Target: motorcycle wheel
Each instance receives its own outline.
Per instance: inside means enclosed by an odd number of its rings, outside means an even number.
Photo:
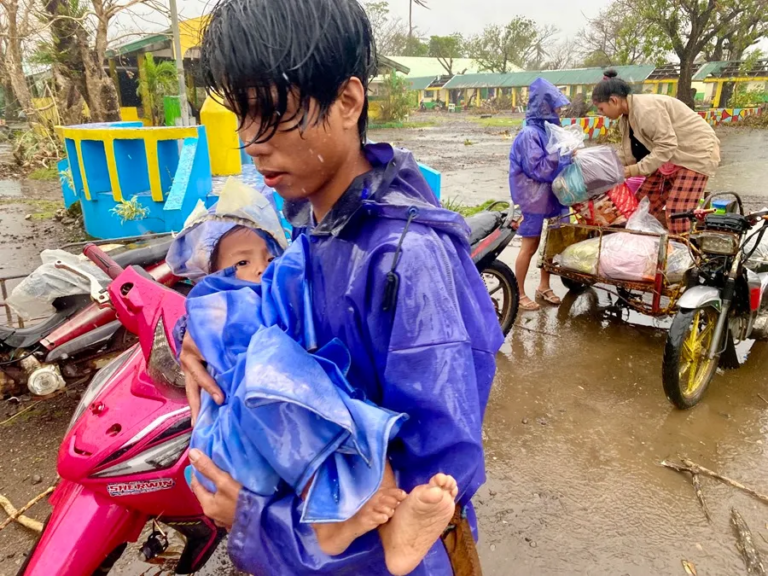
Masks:
[[[519,290],[514,272],[505,264],[499,260],[495,260],[481,271],[481,276],[494,305],[502,331],[505,336],[509,333],[515,321],[519,306]]]
[[[718,317],[717,311],[710,307],[691,310],[682,310],[677,313],[669,330],[664,352],[662,376],[664,390],[667,397],[674,406],[681,410],[691,408],[699,402],[716,372],[719,360],[719,354],[714,358],[708,359],[707,354],[712,342]]]
[[[560,277],[561,282],[567,290],[575,294],[578,294],[583,292],[589,288],[588,284],[578,282],[568,278]]]

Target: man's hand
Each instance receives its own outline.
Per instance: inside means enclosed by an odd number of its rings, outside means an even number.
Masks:
[[[188,332],[183,338],[180,356],[180,362],[185,378],[186,393],[191,412],[193,426],[196,421],[200,408],[200,392],[201,388],[209,393],[217,404],[222,404],[224,398],[222,392],[205,368],[204,360],[197,346]]]
[[[202,486],[193,475],[191,485],[192,490],[200,502],[205,515],[213,520],[216,525],[230,530],[234,522],[238,497],[242,486],[228,474],[220,469],[206,456],[198,450],[194,449],[189,452],[189,458],[196,470],[216,485],[216,493],[212,493]]]
[[[629,166],[625,166],[627,167],[624,167],[624,175],[625,179],[628,178],[629,178],[632,176],[631,171]]]

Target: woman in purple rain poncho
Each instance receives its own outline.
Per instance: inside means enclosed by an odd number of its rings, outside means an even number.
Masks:
[[[526,116],[526,125],[515,138],[510,154],[510,167],[509,182],[513,202],[519,206],[524,217],[517,234],[522,237],[522,246],[516,261],[515,270],[521,296],[520,307],[524,310],[539,310],[539,305],[525,294],[525,280],[531,261],[539,246],[544,219],[556,216],[561,213],[562,208],[552,190],[552,184],[559,170],[559,157],[558,153],[549,154],[546,149],[547,139],[545,126],[547,122],[559,125],[559,109],[570,102],[553,84],[539,77],[529,86],[528,110]],[[551,289],[549,273],[541,269],[541,280],[535,296],[548,303],[558,305],[560,300]]]

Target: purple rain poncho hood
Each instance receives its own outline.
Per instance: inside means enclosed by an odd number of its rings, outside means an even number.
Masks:
[[[537,78],[529,87],[528,109],[526,115],[526,124],[515,138],[510,153],[510,163],[509,184],[513,202],[519,206],[523,214],[540,215],[549,217],[557,214],[561,207],[550,187],[562,166],[559,154],[549,154],[546,149],[547,139],[544,123],[560,124],[556,109],[569,104],[569,100],[552,84],[543,78]]]
[[[305,233],[309,248],[308,276],[317,342],[320,348],[338,338],[349,351],[351,360],[347,377],[351,386],[380,408],[409,415],[389,447],[388,457],[400,487],[408,492],[440,471],[455,476],[460,488],[458,500],[475,522],[470,500],[485,479],[481,425],[495,371],[495,355],[504,339],[488,292],[470,257],[467,226],[460,215],[441,208],[410,153],[383,144],[367,145],[363,151],[374,169],[357,178],[321,222],[315,225],[308,203],[286,203],[283,210],[294,228],[295,238]],[[310,574],[388,576],[379,535],[374,531],[357,539],[344,554],[333,557],[322,554],[311,526],[301,522],[303,503],[286,483],[268,498],[242,489],[229,541],[229,554],[239,569],[256,575],[287,576]],[[453,574],[443,545],[438,541],[412,576],[446,576]]]
[[[201,409],[192,434],[191,447],[199,449],[248,490],[265,497],[274,494],[282,480],[300,494],[308,487],[302,522],[334,522],[348,520],[380,487],[385,467],[387,447],[406,416],[386,411],[366,402],[359,390],[353,389],[345,378],[351,362],[348,350],[337,338],[317,349],[307,274],[308,239],[302,236],[265,271],[260,285],[236,279],[234,267],[204,278],[187,296],[187,328],[225,396],[225,403],[219,407],[205,391],[202,395]],[[212,492],[215,485],[198,473],[198,479]]]

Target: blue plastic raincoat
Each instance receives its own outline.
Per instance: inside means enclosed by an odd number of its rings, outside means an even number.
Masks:
[[[351,362],[349,352],[337,338],[317,349],[307,275],[308,238],[301,237],[265,271],[260,285],[236,279],[234,266],[202,280],[191,292],[186,300],[187,328],[226,398],[225,403],[219,407],[205,391],[202,395],[201,410],[192,435],[191,447],[199,449],[250,491],[263,496],[272,496],[282,481],[288,483],[298,495],[309,485],[302,521],[308,522],[335,522],[350,519],[380,487],[387,458],[387,448],[405,418],[366,402],[359,389],[352,388],[345,377]],[[216,487],[199,473],[197,478],[212,492]]]
[[[467,226],[459,215],[441,208],[411,155],[383,143],[364,148],[374,170],[356,179],[320,225],[313,225],[308,204],[286,204],[284,211],[298,233],[306,232],[309,243],[309,277],[316,335],[320,348],[338,337],[352,355],[347,380],[378,406],[410,416],[390,445],[388,453],[400,487],[408,491],[442,471],[456,477],[460,490],[459,501],[475,521],[470,500],[485,479],[481,424],[495,371],[495,356],[503,340],[493,305],[470,257]],[[305,574],[387,576],[379,535],[375,530],[356,540],[342,556],[330,557],[321,552],[311,526],[301,523],[302,501],[286,483],[273,496],[261,496],[245,489],[241,491],[234,525],[229,536],[229,554],[238,568],[253,574],[275,576],[296,576]],[[438,541],[413,574],[417,576],[446,576],[452,573],[444,547]]]
[[[559,171],[559,157],[558,153],[550,154],[546,151],[547,137],[544,123],[560,124],[556,109],[569,104],[569,100],[552,84],[543,78],[539,78],[530,84],[526,124],[515,138],[510,153],[510,164],[509,183],[513,202],[520,206],[522,214],[550,217],[557,215],[562,208],[552,190],[551,185]]]

